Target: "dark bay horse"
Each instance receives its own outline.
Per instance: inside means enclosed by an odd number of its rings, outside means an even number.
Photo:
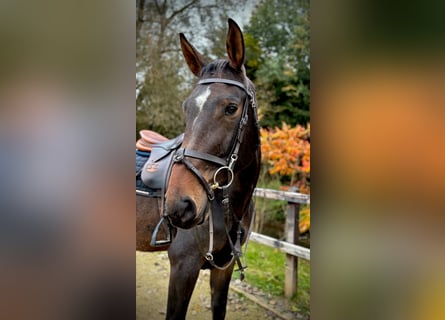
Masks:
[[[258,179],[261,158],[259,132],[254,86],[247,76],[243,65],[245,52],[243,35],[239,27],[233,20],[229,19],[229,28],[226,42],[228,59],[208,63],[202,55],[188,41],[183,34],[179,34],[182,52],[191,71],[198,79],[197,85],[182,105],[186,116],[186,126],[182,146],[176,151],[164,199],[160,198],[137,196],[137,250],[142,251],[167,250],[171,266],[168,293],[168,299],[166,319],[184,319],[194,287],[201,269],[210,269],[211,303],[213,319],[225,319],[228,290],[235,263],[242,269],[240,261],[241,246],[246,240],[253,215],[252,195]],[[150,246],[150,240],[161,215],[172,225],[173,232],[171,244],[159,246]],[[168,237],[161,227],[158,238]]]

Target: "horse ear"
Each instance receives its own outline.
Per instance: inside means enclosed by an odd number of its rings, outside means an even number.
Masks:
[[[240,70],[244,62],[244,55],[245,51],[243,34],[240,28],[235,21],[229,18],[228,21],[229,26],[229,30],[227,36],[226,46],[230,64],[235,70]]]
[[[182,51],[186,61],[190,69],[194,75],[199,76],[200,73],[203,67],[206,63],[204,57],[190,44],[182,32],[179,34],[180,38],[180,42]]]

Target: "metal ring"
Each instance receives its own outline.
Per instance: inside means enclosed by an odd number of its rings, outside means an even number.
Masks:
[[[209,261],[213,261],[213,257],[212,253],[208,252],[207,254],[206,252],[205,258]]]
[[[229,187],[232,183],[234,178],[234,174],[232,169],[230,167],[224,166],[225,167],[221,167],[215,171],[213,179],[214,183],[213,186],[218,189],[221,189]],[[222,186],[221,187],[217,181],[217,175],[224,169],[225,169],[230,173],[230,177],[229,181],[226,185]]]

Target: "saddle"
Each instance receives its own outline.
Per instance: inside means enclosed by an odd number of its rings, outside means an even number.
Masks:
[[[141,172],[141,179],[144,184],[151,189],[162,190],[165,192],[169,179],[175,151],[182,145],[184,134],[182,134],[175,138],[158,143],[151,144],[151,150],[150,155],[147,161],[144,165]],[[147,138],[155,138],[149,141],[152,141],[160,137],[163,139],[168,139],[154,132],[146,132],[149,130],[141,130],[144,131],[145,136],[141,135],[143,141],[147,141]]]
[[[141,138],[137,140],[136,144],[136,148],[141,151],[151,152],[153,144],[158,144],[169,140],[167,138],[156,132],[149,130],[142,130],[138,133],[140,133]]]
[[[170,176],[171,170],[173,163],[173,157],[178,149],[183,143],[184,133],[175,138],[170,140],[155,132],[148,130],[140,130],[141,137],[136,144],[136,162],[136,185],[138,190],[138,181],[151,190],[155,192],[147,192],[148,196],[160,198],[164,201],[164,196]],[[169,221],[162,216],[155,228],[152,235],[150,245],[154,247],[166,245],[170,244],[172,239],[172,229]],[[158,232],[162,225],[166,228],[167,238],[163,240],[157,240]],[[142,169],[138,169],[138,158],[140,161],[147,161],[143,164]],[[145,188],[139,188],[140,190]]]

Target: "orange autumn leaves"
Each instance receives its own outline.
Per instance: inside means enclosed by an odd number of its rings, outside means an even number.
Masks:
[[[299,192],[309,194],[310,192],[310,123],[305,127],[299,125],[292,127],[284,123],[281,128],[265,129],[261,128],[261,147],[263,163],[267,163],[268,171],[271,175],[278,175],[286,180],[290,186],[296,186],[299,190]]]

